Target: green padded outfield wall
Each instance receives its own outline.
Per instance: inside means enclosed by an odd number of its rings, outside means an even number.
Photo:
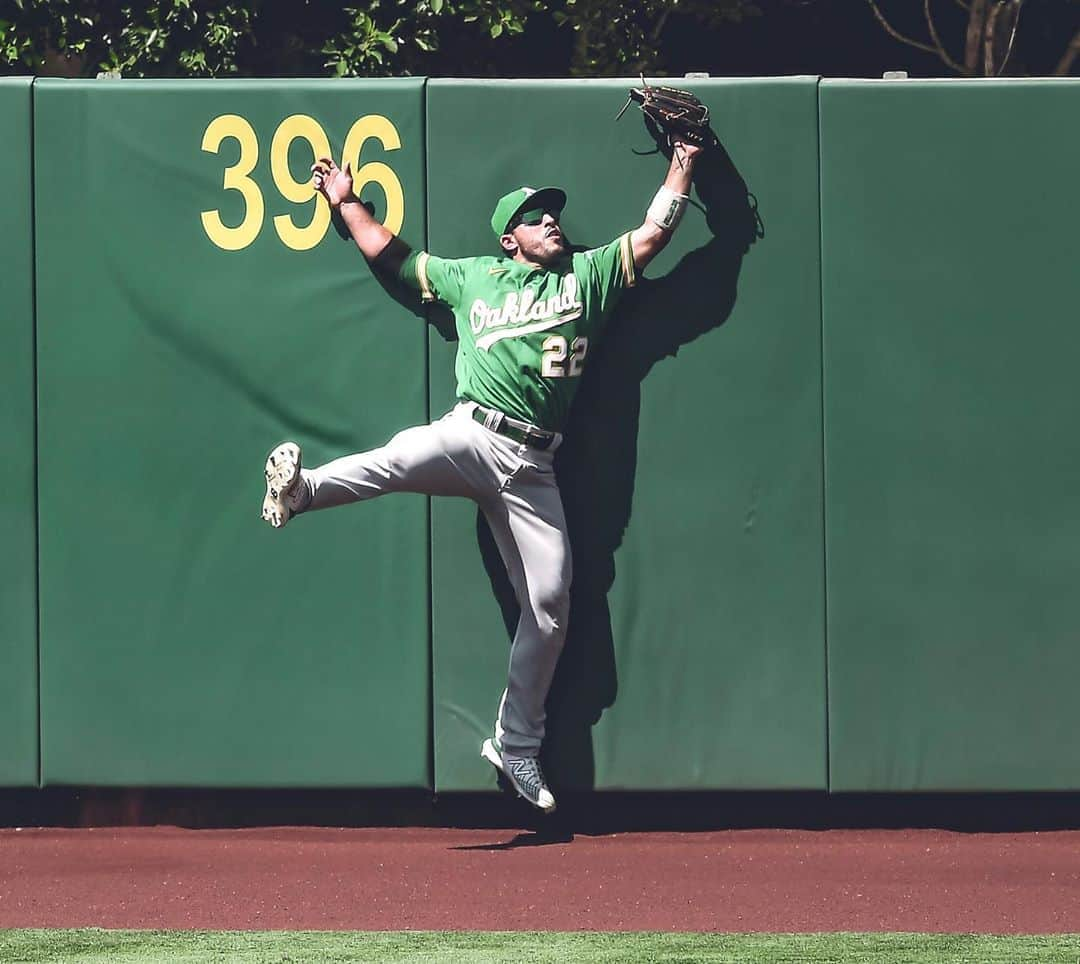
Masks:
[[[575,579],[568,644],[549,699],[548,774],[555,787],[642,788],[825,788],[826,758],[822,523],[817,105],[814,78],[686,82],[708,102],[727,150],[700,171],[697,194],[710,216],[690,210],[672,245],[647,271],[654,281],[627,297],[605,345],[592,357],[558,464],[574,552]],[[614,123],[630,81],[546,82],[431,81],[428,86],[429,212],[431,250],[450,257],[498,251],[488,223],[496,198],[517,186],[556,183],[570,194],[563,225],[574,243],[598,245],[637,225],[666,171],[666,160],[632,153],[652,147],[636,114]],[[492,769],[477,756],[482,739],[490,733],[508,662],[508,623],[516,616],[498,557],[471,503],[437,499],[432,503],[435,768],[438,791],[493,787]],[[432,415],[453,404],[452,346],[432,334]],[[747,188],[756,196],[765,230],[760,240]]]
[[[325,82],[40,81],[35,87],[41,551],[43,771],[46,784],[253,786],[430,786],[427,502],[409,495],[309,516],[275,532],[260,520],[263,461],[270,446],[287,437],[302,441],[309,463],[377,445],[426,414],[426,335],[423,321],[386,296],[351,243],[342,241],[312,197],[309,168],[315,153],[348,153],[381,217],[408,236],[424,237],[423,81]]]
[[[0,562],[0,721],[0,786],[32,786],[38,783],[36,541],[34,472],[33,265],[31,115],[31,78],[5,78],[0,80],[0,127],[6,134],[0,146],[0,175],[6,191],[0,205],[0,251],[3,263],[0,285],[5,350],[0,357],[0,430],[6,449],[5,494],[0,503],[0,532],[4,547]]]
[[[1080,219],[1080,81],[824,82],[821,103],[830,744],[830,783],[832,790],[1052,790],[1080,788],[1076,679],[1080,671],[1080,438],[1077,434],[1080,282],[1076,232]]]

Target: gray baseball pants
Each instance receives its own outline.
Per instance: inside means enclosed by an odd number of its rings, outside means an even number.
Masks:
[[[553,468],[553,457],[561,436],[549,450],[539,450],[492,432],[472,418],[473,403],[461,403],[436,422],[400,431],[382,448],[343,457],[316,468],[302,470],[303,488],[293,497],[299,512],[328,508],[396,492],[465,497],[477,503],[487,519],[522,610],[510,650],[508,684],[498,709],[495,733],[508,753],[530,757],[538,753],[545,731],[545,702],[567,631],[572,564],[564,512]]]

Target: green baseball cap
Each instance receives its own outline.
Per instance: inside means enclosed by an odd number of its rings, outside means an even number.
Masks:
[[[549,187],[538,189],[522,187],[499,198],[491,219],[491,225],[496,237],[501,237],[509,224],[517,215],[526,210],[547,209],[562,210],[566,202],[566,194],[561,188]]]

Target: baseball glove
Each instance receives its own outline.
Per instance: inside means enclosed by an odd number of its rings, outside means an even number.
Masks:
[[[673,142],[678,141],[703,147],[711,147],[718,141],[709,124],[709,108],[689,91],[671,87],[648,84],[642,76],[642,87],[630,89],[627,101],[616,117],[617,121],[633,103],[637,103],[641,109],[646,127],[660,151],[670,158]]]

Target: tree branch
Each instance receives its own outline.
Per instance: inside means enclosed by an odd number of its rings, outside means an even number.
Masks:
[[[940,57],[946,64],[957,72],[962,74],[966,72],[963,67],[955,62],[949,55],[942,42],[937,32],[930,8],[930,0],[924,0],[924,13],[931,37],[937,48],[937,51]]]
[[[901,42],[927,52],[937,54],[938,50],[931,46],[904,36],[894,29],[889,22],[885,19],[874,0],[866,0],[873,11],[875,17],[889,35]]]
[[[1011,0],[1010,7],[1013,19],[1009,40],[1001,63],[994,76],[1001,76],[1011,56],[1018,27],[1019,19],[1024,0]]]
[[[1001,3],[995,3],[988,16],[984,27],[983,46],[983,76],[992,76],[994,72],[994,43],[997,19],[1003,7]]]
[[[1078,31],[1072,39],[1061,58],[1054,71],[1054,76],[1067,76],[1073,63],[1080,54],[1080,31]]]
[[[982,37],[986,13],[987,0],[972,0],[967,27],[965,53],[965,65],[969,75],[975,74],[979,55],[979,42]]]
[[[653,29],[650,33],[650,38],[654,44],[659,42],[661,34],[672,11],[673,6],[668,6],[663,11],[657,21]]]

